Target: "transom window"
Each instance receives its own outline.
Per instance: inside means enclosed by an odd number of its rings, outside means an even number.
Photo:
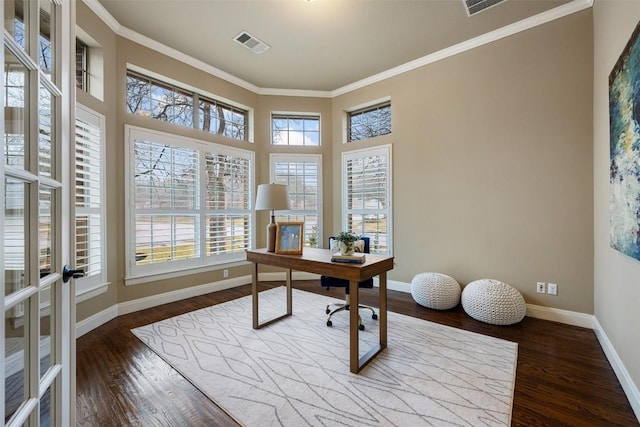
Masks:
[[[364,108],[348,112],[347,117],[348,121],[347,140],[349,142],[371,138],[391,133],[391,104],[389,100],[388,101]]]
[[[277,114],[272,114],[272,144],[276,145],[309,146],[320,146],[320,116],[314,115]]]
[[[250,247],[252,236],[252,191],[254,156],[252,152],[149,130],[126,126],[129,160],[128,189],[132,203],[127,212],[129,244],[128,262],[129,276],[142,276],[191,268],[244,260],[244,250]]]
[[[87,92],[89,91],[88,82],[88,46],[79,39],[76,38],[75,65],[76,87],[83,91]]]
[[[183,126],[195,128],[239,140],[248,140],[248,111],[185,89],[131,71],[127,72],[127,112]]]

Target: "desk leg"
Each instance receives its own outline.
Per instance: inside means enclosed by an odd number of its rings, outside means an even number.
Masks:
[[[258,307],[259,303],[258,298],[258,263],[254,263],[252,273],[252,303],[253,325],[253,329],[259,329],[259,316]]]
[[[287,303],[287,315],[292,315],[292,270],[288,268],[286,279],[286,283]]]
[[[373,346],[362,358],[358,358],[359,351],[358,320],[358,282],[350,282],[350,302],[352,307],[350,310],[350,372],[357,373],[379,353],[387,347],[387,276],[385,272],[379,274],[379,344]]]
[[[358,307],[359,303],[359,283],[355,281],[349,281],[350,323],[349,321],[350,329],[350,371],[353,373],[358,373],[360,369],[359,352],[359,334],[358,323],[359,311]]]
[[[387,348],[387,272],[384,272],[379,275],[379,341],[381,350]]]
[[[252,305],[253,325],[253,329],[259,329],[286,317],[292,315],[292,271],[288,270],[286,278],[286,288],[287,310],[285,314],[279,315],[269,320],[259,323],[259,303],[258,280],[258,263],[254,263],[252,274]]]

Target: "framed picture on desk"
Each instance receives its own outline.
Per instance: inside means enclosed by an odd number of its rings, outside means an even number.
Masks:
[[[275,252],[278,254],[287,254],[298,255],[302,254],[303,246],[304,222],[282,222],[277,224],[276,243]]]

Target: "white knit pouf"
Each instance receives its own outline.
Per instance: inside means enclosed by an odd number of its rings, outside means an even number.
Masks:
[[[429,273],[420,273],[413,278],[411,284],[411,292],[414,299],[417,303],[428,308],[442,310],[450,309],[458,305],[460,301],[461,289],[459,283],[451,277],[444,274],[427,272]]]
[[[463,309],[468,315],[477,320],[487,323],[497,325],[508,325],[520,322],[524,317],[526,313],[526,304],[521,293],[510,285],[494,279],[481,279],[472,282],[465,286],[462,292],[461,300]]]

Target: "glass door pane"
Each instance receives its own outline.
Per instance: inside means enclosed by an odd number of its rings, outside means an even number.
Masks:
[[[28,262],[28,248],[25,244],[28,240],[28,211],[25,196],[28,192],[29,185],[28,184],[13,178],[6,178],[4,186],[5,207],[4,208],[5,221],[4,236],[4,263],[5,295],[9,295],[22,289],[26,286],[28,271],[26,267]]]
[[[25,0],[7,0],[3,2],[4,10],[4,27],[20,46],[24,49],[26,48],[26,36],[25,38],[26,30],[26,18],[28,9],[25,7],[28,5]]]
[[[39,224],[38,228],[39,234],[39,264],[40,278],[44,278],[52,272],[53,261],[54,235],[54,231],[55,222],[53,216],[53,211],[54,190],[41,185],[39,195]]]
[[[28,318],[29,314],[29,300],[19,303],[5,311],[5,357],[4,361],[5,411],[5,423],[12,417],[28,396],[28,368],[26,371],[24,366],[29,366],[28,357],[28,352],[25,352],[25,348],[28,348],[28,332],[24,325],[24,319]]]
[[[46,76],[50,77],[54,68],[53,61],[55,57],[54,47],[55,45],[52,38],[55,34],[55,27],[54,29],[55,19],[52,15],[55,11],[55,9],[49,0],[41,0],[40,4],[39,23],[40,32],[39,39],[39,59],[40,67]]]
[[[40,292],[40,337],[39,341],[40,349],[40,379],[44,376],[49,368],[53,366],[53,355],[52,351],[55,347],[55,335],[51,332],[55,330],[55,317],[54,315],[55,305],[51,299],[52,298],[51,285],[44,287]]]
[[[22,65],[9,49],[5,48],[4,53],[5,57],[4,62],[4,76],[5,82],[3,102],[4,100],[4,125],[5,164],[12,167],[23,169],[25,168],[25,158],[28,154],[28,144],[26,143],[28,136],[28,125],[27,114],[29,106],[27,90],[25,86],[29,75],[26,67]]]

